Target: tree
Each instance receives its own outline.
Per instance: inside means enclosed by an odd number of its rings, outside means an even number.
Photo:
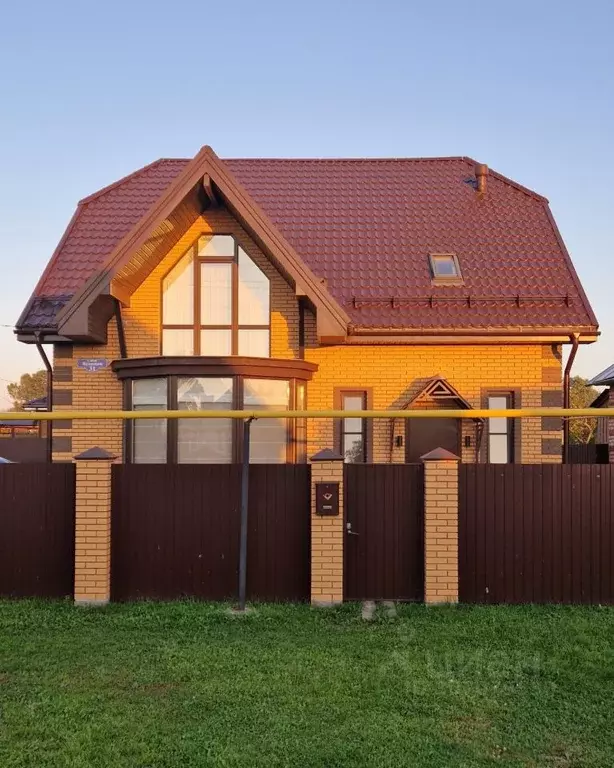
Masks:
[[[47,380],[47,374],[45,370],[40,370],[32,374],[23,374],[20,378],[19,382],[14,382],[7,385],[7,391],[13,402],[13,411],[22,411],[24,407],[25,403],[33,399],[46,396]]]
[[[588,408],[600,392],[594,387],[588,385],[588,380],[578,376],[571,377],[570,398],[570,404],[571,408]],[[569,419],[569,425],[570,442],[578,444],[588,444],[594,442],[597,425],[597,419],[585,417]]]

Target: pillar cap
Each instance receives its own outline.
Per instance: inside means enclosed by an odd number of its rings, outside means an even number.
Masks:
[[[344,457],[340,454],[330,449],[326,448],[313,455],[310,459],[311,462],[330,461],[343,461]]]
[[[110,453],[100,447],[92,447],[75,456],[74,461],[101,461],[105,460],[110,461],[117,459],[117,456]]]
[[[434,461],[460,461],[460,457],[445,449],[439,447],[427,453],[420,457],[421,461],[425,462]]]

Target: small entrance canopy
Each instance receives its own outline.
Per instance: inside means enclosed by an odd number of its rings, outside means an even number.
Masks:
[[[473,410],[473,406],[442,376],[436,375],[424,382],[417,392],[401,405],[401,410],[407,410],[414,407],[425,407],[442,408]],[[393,419],[391,457],[393,461],[408,461],[412,457],[408,424],[402,418]],[[475,417],[475,435],[473,439],[476,455],[481,442],[484,419]],[[414,443],[419,443],[417,433],[421,428],[430,434],[433,430],[434,422],[430,420],[430,424],[414,426]],[[454,440],[455,445],[449,448],[459,455],[462,450],[460,438],[461,432],[457,430]],[[433,434],[433,440],[441,439]],[[420,447],[418,451],[426,452]],[[433,444],[432,448],[440,447]],[[464,429],[459,425],[459,430]]]
[[[447,405],[452,408],[472,410],[473,406],[446,380],[440,376],[434,376],[428,380],[416,394],[412,396],[406,404],[401,408],[406,409],[411,407],[415,402],[426,398],[438,402],[438,408],[440,403]],[[482,421],[482,419],[476,419],[476,421]]]

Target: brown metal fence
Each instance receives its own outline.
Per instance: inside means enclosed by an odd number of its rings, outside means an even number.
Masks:
[[[604,465],[467,465],[460,465],[459,490],[459,586],[461,602],[510,603],[614,603],[614,467]]]
[[[573,464],[609,464],[609,459],[608,444],[570,444],[568,447],[568,463]]]
[[[345,597],[349,600],[366,599],[423,600],[424,519],[423,465],[346,464],[344,473],[345,515],[346,529],[344,555]],[[351,532],[346,531],[349,523]]]
[[[231,599],[237,597],[240,523],[240,465],[115,465],[112,471],[112,546],[111,591],[113,600],[152,599],[172,599],[188,597],[211,600]],[[248,600],[309,600],[310,542],[309,466],[287,465],[254,465],[250,467],[250,490],[247,581]]]
[[[71,595],[73,591],[74,573],[75,467],[71,464],[9,464],[0,466],[0,595],[14,597],[40,597],[53,598]]]
[[[48,461],[48,445],[47,438],[26,436],[2,438],[0,441],[0,456],[12,462],[21,463],[44,463]]]

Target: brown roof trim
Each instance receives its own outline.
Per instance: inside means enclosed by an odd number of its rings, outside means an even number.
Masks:
[[[114,275],[129,261],[133,253],[144,244],[157,226],[168,217],[183,198],[198,184],[205,174],[209,174],[224,196],[247,226],[254,231],[281,266],[305,289],[308,296],[322,313],[322,327],[326,327],[325,323],[328,319],[328,328],[344,334],[350,318],[281,235],[277,229],[223,164],[209,146],[204,146],[178,175],[159,199],[120,242],[109,256],[105,264],[58,314],[57,321],[59,330],[84,303],[106,289]]]
[[[554,339],[564,342],[569,342],[570,333],[576,332],[580,334],[580,343],[594,343],[600,334],[596,328],[589,327],[573,328],[547,328],[541,329],[537,327],[519,330],[515,328],[418,328],[414,329],[359,327],[354,326],[350,328],[348,337],[345,343],[352,344],[379,343],[383,341],[394,343],[402,343],[403,338],[410,338],[412,344],[421,338],[428,339],[431,344],[444,343],[461,343],[459,339],[467,339],[471,343],[480,343],[481,338],[486,343],[493,343],[493,339],[504,340],[509,343],[514,339],[535,341],[539,339],[545,343]],[[326,344],[326,336],[321,341]]]
[[[221,376],[238,375],[257,378],[296,379],[307,381],[311,380],[313,374],[318,368],[317,364],[298,359],[257,358],[253,357],[235,356],[237,357],[164,357],[119,359],[112,362],[111,367],[119,379],[142,378],[173,375],[206,376]]]

